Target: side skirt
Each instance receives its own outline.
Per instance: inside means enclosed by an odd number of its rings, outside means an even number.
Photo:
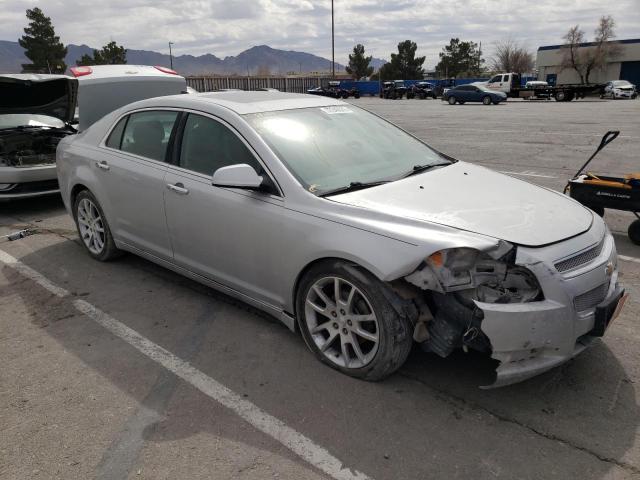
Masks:
[[[163,267],[230,296],[246,303],[277,318],[289,328],[292,332],[295,331],[295,321],[294,317],[274,305],[258,300],[220,283],[180,266],[139,249],[124,242],[117,242],[117,247],[146,259]]]

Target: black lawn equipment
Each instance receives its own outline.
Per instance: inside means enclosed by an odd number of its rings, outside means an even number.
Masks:
[[[568,193],[573,198],[602,216],[605,208],[631,212],[638,218],[629,225],[628,235],[633,243],[640,245],[640,173],[627,174],[623,178],[598,175],[588,171],[584,175],[582,172],[599,152],[619,135],[620,131],[609,131],[603,137],[597,149],[567,184],[564,189],[564,193]]]

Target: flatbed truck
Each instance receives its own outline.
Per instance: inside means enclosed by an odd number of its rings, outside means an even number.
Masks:
[[[542,97],[553,98],[557,101],[570,101],[576,99],[583,98],[590,94],[598,95],[604,91],[605,84],[575,84],[545,85],[537,85],[533,87],[525,87],[521,85],[521,78],[520,74],[514,73],[501,73],[493,76],[486,84],[488,88],[506,93],[508,97],[517,98],[523,98]]]

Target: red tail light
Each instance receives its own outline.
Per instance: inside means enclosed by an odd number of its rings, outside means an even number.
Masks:
[[[79,66],[75,67],[69,68],[74,77],[79,77],[87,75],[94,73],[93,72],[92,68],[88,66]]]
[[[175,71],[169,68],[161,66],[155,66],[155,68],[164,73],[175,75],[177,75],[179,74]]]

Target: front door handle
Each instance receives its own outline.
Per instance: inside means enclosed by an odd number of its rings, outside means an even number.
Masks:
[[[95,162],[96,167],[97,167],[105,171],[110,169],[110,168],[106,161]]]
[[[182,183],[177,183],[175,184],[167,184],[167,188],[170,190],[182,195],[185,195],[189,193],[189,191],[187,188],[186,189]]]

